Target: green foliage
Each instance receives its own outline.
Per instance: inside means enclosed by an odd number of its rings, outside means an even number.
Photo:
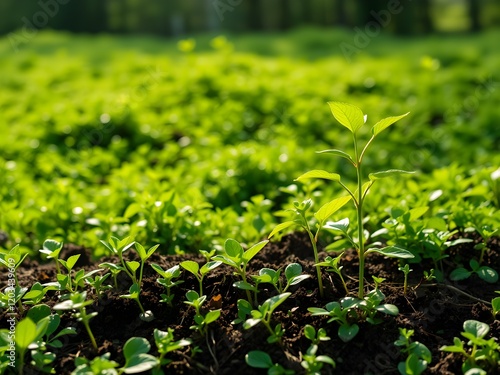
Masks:
[[[397,346],[401,347],[401,352],[407,356],[406,361],[398,363],[398,369],[401,375],[421,375],[426,369],[428,364],[430,364],[432,360],[432,356],[430,350],[423,344],[417,341],[412,341],[411,338],[414,334],[414,330],[408,330],[404,328],[399,328],[400,336],[394,343]]]
[[[90,327],[89,323],[91,319],[97,315],[97,312],[87,313],[86,307],[92,304],[92,300],[86,300],[87,296],[87,291],[81,292],[75,292],[68,295],[65,295],[65,299],[61,302],[53,306],[53,310],[75,310],[74,316],[77,320],[82,322],[85,327],[91,341],[93,347],[97,351],[98,347],[93,334]]]
[[[188,339],[182,339],[174,342],[174,330],[170,328],[166,331],[162,331],[158,329],[155,329],[153,334],[154,338],[158,351],[160,355],[158,359],[158,370],[161,366],[169,364],[172,361],[170,359],[164,358],[166,354],[180,349],[184,347],[192,344],[192,340]]]
[[[270,356],[265,352],[258,350],[253,350],[245,355],[245,360],[248,365],[252,367],[257,368],[267,369],[267,375],[293,375],[295,372],[292,370],[286,369],[280,365],[273,362]]]
[[[284,302],[291,294],[290,292],[285,292],[267,299],[262,305],[258,306],[258,308],[250,312],[251,317],[244,321],[243,326],[244,329],[249,329],[260,323],[264,324],[270,334],[271,335],[267,338],[268,343],[272,343],[281,342],[281,338],[284,334],[284,330],[281,325],[282,324],[277,324],[273,329],[271,326],[271,319],[272,315],[276,308]]]
[[[202,335],[207,335],[208,325],[216,321],[220,317],[221,309],[211,310],[205,313],[202,311],[202,307],[206,300],[207,296],[205,295],[200,295],[195,291],[191,290],[186,293],[187,300],[183,302],[195,309],[194,324],[190,329],[196,330]]]
[[[180,263],[180,266],[195,276],[199,283],[199,294],[203,296],[203,287],[202,285],[204,277],[211,271],[221,265],[223,263],[220,261],[210,261],[205,264],[201,267],[196,262],[189,260]]]
[[[174,297],[174,294],[171,294],[171,288],[184,282],[184,280],[180,280],[174,281],[172,280],[179,278],[181,274],[180,267],[177,265],[172,267],[167,270],[164,270],[158,265],[154,263],[150,265],[161,277],[157,279],[157,282],[165,287],[167,291],[167,294],[161,294],[162,299],[160,302],[166,303],[172,307],[172,301]]]
[[[335,321],[339,323],[338,336],[342,341],[347,342],[353,339],[359,333],[359,325],[356,323],[364,320],[371,324],[378,324],[383,321],[377,315],[378,311],[390,315],[396,315],[400,312],[395,305],[382,303],[386,296],[377,288],[364,295],[363,299],[351,297],[344,297],[338,302],[334,301],[326,304],[325,308],[309,307],[308,310],[313,316],[329,316],[328,323]]]
[[[470,373],[487,374],[489,370],[499,369],[500,365],[500,345],[496,342],[495,338],[485,339],[490,329],[487,324],[474,320],[468,320],[464,322],[462,336],[468,339],[467,346],[457,337],[454,338],[454,345],[441,346],[440,350],[448,352],[458,353],[462,355],[465,360],[462,365],[462,370],[464,374]]]
[[[470,259],[469,264],[472,270],[468,270],[462,267],[457,268],[450,273],[450,279],[454,281],[467,279],[474,273],[478,275],[481,279],[489,283],[496,283],[498,280],[498,274],[493,268],[486,266],[480,266],[479,262],[474,259]]]

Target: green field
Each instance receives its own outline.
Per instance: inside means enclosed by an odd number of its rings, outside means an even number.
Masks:
[[[0,244],[7,250],[19,242],[24,250],[36,252],[47,237],[94,248],[97,256],[106,250],[98,241],[113,235],[121,238],[130,235],[145,245],[159,244],[163,253],[192,252],[221,245],[228,236],[249,244],[267,236],[294,201],[312,196],[318,207],[340,192],[338,185],[316,182],[303,185],[293,179],[309,169],[325,169],[355,178],[345,162],[314,151],[330,148],[350,149],[350,139],[332,117],[327,101],[351,102],[367,113],[369,125],[385,117],[412,112],[379,138],[365,164],[371,170],[394,168],[418,171],[413,177],[379,183],[367,200],[367,228],[378,228],[394,211],[429,206],[433,225],[444,230],[473,225],[500,225],[500,146],[500,75],[500,52],[496,46],[500,33],[421,39],[376,37],[349,62],[340,54],[339,43],[352,43],[352,35],[342,32],[306,29],[285,35],[250,35],[213,39],[207,36],[194,37],[197,46],[190,52],[179,52],[177,41],[142,37],[80,36],[42,31],[15,53],[7,36],[0,40],[0,229],[10,238]],[[347,208],[341,215],[354,215]]]

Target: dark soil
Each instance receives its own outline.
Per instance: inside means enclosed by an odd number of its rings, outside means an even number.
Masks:
[[[98,311],[98,315],[90,321],[99,346],[98,354],[93,351],[85,329],[67,313],[63,313],[61,326],[75,326],[79,332],[76,336],[63,336],[64,347],[52,350],[58,355],[54,367],[57,374],[67,374],[74,370],[74,358],[80,356],[90,358],[110,352],[113,359],[123,364],[122,348],[127,339],[136,336],[148,339],[152,347],[151,354],[157,354],[153,336],[154,327],[165,331],[169,327],[174,329],[176,339],[191,338],[194,344],[169,355],[173,361],[164,369],[167,374],[265,374],[266,370],[254,369],[245,364],[245,354],[252,350],[263,350],[270,354],[274,362],[303,374],[300,362],[310,343],[303,335],[303,327],[307,324],[326,329],[332,340],[320,343],[318,354],[328,355],[337,362],[336,370],[325,365],[322,374],[398,374],[397,363],[405,359],[393,343],[399,337],[398,326],[416,330],[414,338],[427,346],[432,352],[433,359],[425,374],[460,374],[462,359],[459,355],[439,351],[440,346],[452,344],[454,337],[460,337],[464,320],[475,319],[490,325],[490,337],[500,337],[500,321],[493,318],[488,302],[500,292],[500,283],[488,284],[475,275],[462,282],[426,283],[422,280],[423,271],[432,268],[432,263],[412,264],[407,295],[403,294],[403,274],[398,269],[397,261],[374,254],[367,258],[366,277],[368,287],[372,289],[372,275],[387,278],[380,288],[386,296],[386,303],[395,304],[401,313],[396,317],[383,316],[383,322],[376,326],[361,321],[359,334],[350,342],[344,343],[337,336],[338,324],[326,322],[326,318],[311,317],[307,307],[324,307],[326,303],[346,296],[337,275],[324,272],[322,276],[325,287],[325,298],[319,298],[312,251],[304,234],[287,235],[278,243],[270,243],[250,262],[249,273],[254,275],[261,267],[284,268],[290,263],[296,262],[302,265],[305,272],[312,276],[290,290],[294,293],[274,313],[274,323],[281,322],[286,330],[282,345],[266,343],[268,334],[262,324],[245,331],[240,325],[231,325],[237,314],[237,300],[244,297],[244,292],[231,286],[237,279],[224,264],[205,277],[203,286],[212,308],[222,308],[221,318],[209,326],[208,337],[201,337],[189,328],[193,323],[194,312],[183,301],[186,290],[198,290],[198,282],[186,271],[183,276],[185,282],[172,290],[175,295],[174,306],[170,308],[159,300],[164,288],[156,282],[157,276],[149,266],[145,267],[144,285],[141,300],[145,309],[153,311],[156,319],[148,323],[139,320],[139,309],[135,302],[118,297],[127,292],[131,282],[124,277],[119,279],[119,290],[109,291],[101,298],[88,291],[94,303],[88,310]],[[44,283],[55,280],[55,270],[52,265],[26,261],[17,273],[21,286],[30,286],[37,281]],[[472,249],[474,242],[455,247],[443,264],[445,275],[458,266],[451,260],[467,264],[470,258],[477,255],[477,251]],[[349,290],[354,294],[357,287],[358,260],[355,253],[347,252],[342,260],[343,270]],[[167,269],[187,259],[204,263],[204,258],[197,256],[164,256],[155,254],[147,263],[156,263]],[[95,269],[103,260],[93,263],[88,250],[73,245],[65,249],[64,259],[75,253],[83,254],[76,268]],[[500,241],[494,238],[490,244],[491,251],[485,256],[484,264],[500,271]],[[276,292],[263,286],[259,295],[261,302]],[[57,302],[57,293],[53,292],[43,302],[52,307]],[[5,311],[0,318],[2,327],[6,325]],[[25,373],[38,373],[33,368]],[[320,253],[320,260],[328,254]],[[490,373],[500,373],[498,368]]]

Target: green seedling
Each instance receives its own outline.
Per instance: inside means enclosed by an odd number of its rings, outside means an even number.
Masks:
[[[247,316],[250,316],[252,311],[252,304],[246,300],[242,299],[237,300],[237,304],[238,312],[237,317],[238,318],[233,321],[232,320],[232,324],[238,324],[244,322],[247,318]]]
[[[184,347],[192,344],[192,340],[188,339],[182,339],[174,342],[174,330],[168,327],[168,331],[162,331],[156,328],[153,335],[158,351],[160,355],[158,359],[158,365],[155,369],[154,374],[164,374],[160,367],[167,365],[172,361],[169,359],[163,357],[169,353],[178,350]]]
[[[0,251],[0,263],[8,268],[7,293],[7,306],[9,299],[14,299],[18,306],[19,312],[22,314],[24,311],[22,304],[21,298],[27,290],[27,288],[21,288],[19,285],[17,275],[17,270],[28,254],[22,254],[19,245],[15,245],[9,252]]]
[[[485,225],[483,226],[479,226],[475,227],[476,231],[480,234],[482,238],[482,242],[478,244],[476,244],[473,248],[480,251],[479,264],[482,264],[484,256],[484,254],[489,250],[488,243],[488,242],[494,234],[498,232],[498,229],[492,229],[491,226]]]
[[[115,370],[119,365],[117,362],[110,359],[111,353],[108,352],[102,355],[103,356],[96,357],[91,360],[89,360],[84,357],[76,357],[74,363],[75,361],[75,369],[72,373],[72,375],[91,375],[89,374],[98,375],[116,375],[119,373]]]
[[[388,177],[413,173],[406,171],[393,169],[369,174],[368,181],[364,183],[363,167],[362,169],[364,155],[375,138],[384,130],[408,114],[382,119],[373,126],[371,131],[372,135],[362,149],[358,144],[358,132],[366,122],[366,117],[358,107],[349,104],[337,102],[328,102],[333,115],[339,123],[345,127],[352,133],[354,148],[354,157],[341,150],[335,149],[324,150],[319,152],[344,158],[355,168],[357,176],[356,190],[352,191],[341,180],[341,175],[321,170],[311,170],[298,177],[298,181],[314,178],[318,178],[336,182],[347,192],[348,196],[335,199],[320,208],[314,215],[318,223],[316,235],[313,237],[308,223],[304,223],[314,248],[319,231],[325,224],[327,219],[351,199],[356,209],[358,229],[357,241],[353,241],[359,257],[359,276],[358,299],[364,299],[364,266],[366,255],[371,252],[377,252],[386,256],[406,259],[414,257],[410,252],[395,246],[389,246],[382,248],[373,247],[368,249],[365,248],[364,237],[363,209],[364,201],[369,190],[377,180]],[[295,206],[303,221],[305,217],[305,207]],[[293,221],[281,224],[281,230],[293,225],[297,222]],[[319,266],[317,266],[318,278],[320,280]],[[318,265],[317,253],[314,261]],[[319,290],[322,291],[322,285]]]
[[[173,281],[173,279],[179,278],[181,274],[180,267],[177,265],[172,267],[167,270],[163,270],[159,265],[152,263],[151,267],[162,277],[157,279],[157,282],[165,287],[167,291],[167,294],[161,294],[162,300],[159,301],[165,303],[172,307],[172,301],[174,296],[171,292],[171,288],[184,282],[183,280]]]
[[[145,249],[140,243],[136,242],[135,245],[136,250],[139,256],[141,261],[140,264],[140,269],[138,283],[139,287],[142,287],[143,271],[146,260],[150,258],[157,249],[159,246],[159,244],[155,245],[151,247],[146,251]]]
[[[306,279],[310,277],[310,275],[302,274],[302,266],[297,263],[291,263],[285,268],[285,272],[286,284],[284,287],[282,281],[280,277],[281,273],[280,269],[276,271],[272,269],[268,268],[262,268],[259,272],[259,276],[252,276],[252,278],[257,284],[264,283],[268,283],[272,284],[278,293],[283,293],[287,291],[290,286],[296,285]]]
[[[49,323],[48,319],[43,319],[37,323],[33,322],[29,317],[22,320],[16,325],[15,340],[16,349],[18,356],[18,361],[17,365],[18,373],[22,375],[24,371],[25,358],[25,354],[31,344],[41,337],[46,331]]]
[[[120,364],[110,359],[110,352],[90,360],[83,357],[77,357],[75,360],[76,369],[72,372],[72,375],[86,375],[90,374],[99,375],[114,375],[144,373],[155,368],[158,364],[158,359],[148,353],[151,347],[148,341],[141,337],[131,337],[125,344],[123,348],[123,354],[125,358],[125,363],[123,367],[116,369]]]
[[[51,314],[51,310],[50,307],[44,304],[40,304],[32,307],[26,316],[31,319],[37,325],[44,320],[49,321],[46,329],[29,347],[29,349],[35,349],[38,351],[45,352],[47,346],[59,349],[63,347],[63,343],[58,339],[65,335],[76,335],[76,329],[73,327],[67,327],[62,329],[57,333],[55,334],[59,327],[61,322],[61,317],[57,314]]]
[[[404,294],[406,297],[407,293],[408,281],[408,276],[411,271],[414,271],[410,268],[409,264],[405,264],[405,266],[402,266],[398,267],[398,270],[402,271],[404,274]]]
[[[321,270],[319,265],[319,261],[317,245],[319,234],[327,219],[349,201],[352,198],[348,196],[335,199],[332,201],[322,206],[314,215],[317,222],[315,234],[310,224],[309,211],[313,204],[311,199],[306,200],[301,203],[297,202],[294,202],[294,209],[292,210],[295,214],[295,220],[284,222],[275,227],[268,238],[272,237],[276,234],[290,227],[298,225],[304,229],[308,234],[313,250],[318,281],[318,287],[321,297],[323,297],[324,293],[323,285],[321,275]]]
[[[68,299],[64,300],[64,301],[57,304],[52,308],[55,310],[71,310],[75,311],[74,317],[84,325],[93,346],[96,351],[98,350],[97,344],[89,324],[90,320],[97,315],[97,312],[93,312],[88,314],[85,307],[93,303],[91,300],[86,300],[87,296],[87,291],[81,292],[76,292],[66,295]]]
[[[137,282],[136,275],[136,271],[141,265],[137,262],[133,261],[129,262],[124,261],[123,254],[131,248],[134,244],[136,243],[129,238],[131,237],[127,237],[122,240],[112,236],[108,242],[101,240],[100,242],[114,255],[118,256],[121,266],[119,266],[121,271],[125,271],[132,281],[133,283]],[[108,267],[108,263],[103,263],[104,267],[112,269]],[[117,267],[114,267],[115,271],[117,270]]]
[[[210,261],[205,264],[201,267],[196,262],[189,260],[180,263],[180,266],[186,270],[194,275],[198,281],[199,285],[199,295],[203,295],[203,285],[202,287],[204,277],[211,271],[221,265],[223,263],[220,261]]]
[[[449,248],[460,244],[473,242],[471,239],[464,238],[460,238],[453,240],[450,239],[457,231],[440,231],[430,228],[432,229],[423,229],[419,234],[419,238],[425,249],[425,256],[434,260],[436,278],[442,281],[443,270],[442,269],[442,259],[449,257],[446,253]]]
[[[498,274],[495,270],[490,267],[486,266],[480,266],[480,263],[474,259],[470,259],[469,264],[472,270],[468,270],[463,267],[458,268],[454,270],[450,273],[450,279],[454,281],[463,280],[469,278],[472,274],[476,273],[481,279],[489,283],[496,283],[498,280]]]
[[[500,366],[500,346],[493,337],[487,340],[485,338],[489,331],[489,325],[475,320],[466,320],[463,325],[464,332],[460,332],[462,336],[469,340],[466,348],[462,341],[456,337],[454,339],[454,345],[446,346],[442,346],[440,350],[448,352],[459,353],[466,359],[462,365],[462,370],[464,374],[486,374],[498,369]]]
[[[246,354],[245,358],[245,362],[250,366],[256,368],[267,369],[267,375],[291,375],[295,374],[295,371],[286,369],[282,366],[278,364],[273,362],[269,354],[259,350],[254,350]]]
[[[434,274],[435,270],[434,269],[430,269],[429,271],[424,270],[423,272],[423,276],[425,281],[429,282],[437,278],[436,277]]]
[[[247,282],[247,266],[249,262],[269,241],[262,241],[252,246],[248,250],[244,251],[242,245],[233,239],[227,239],[224,244],[224,249],[222,253],[213,257],[213,261],[219,261],[230,266],[236,271],[233,273],[241,278],[241,283],[234,283],[235,286],[246,291],[248,301],[252,304],[252,299],[249,291],[254,287]]]
[[[496,317],[499,313],[500,315],[500,297],[496,297],[491,300],[493,318],[496,319]],[[500,292],[496,292],[499,293],[500,293]]]
[[[243,329],[248,329],[260,323],[264,324],[270,335],[267,340],[269,344],[270,343],[281,342],[281,338],[284,334],[284,330],[281,325],[282,324],[277,324],[273,329],[271,326],[271,319],[272,315],[276,308],[284,302],[291,294],[290,292],[286,292],[275,296],[268,299],[260,306],[255,310],[251,310],[251,318],[247,319],[243,324]]]
[[[79,258],[80,254],[70,256],[67,260],[57,259],[57,261],[64,266],[67,271],[67,275],[63,275],[62,273],[58,273],[57,276],[58,281],[61,286],[62,290],[66,290],[73,293],[72,277],[71,272]]]
[[[305,354],[302,355],[303,359],[300,365],[306,370],[306,374],[311,375],[321,375],[324,364],[328,364],[335,368],[336,364],[334,360],[330,357],[326,355],[317,355],[318,345],[312,344],[307,350]]]
[[[408,330],[404,328],[399,328],[400,334],[399,339],[394,342],[395,345],[401,347],[401,352],[407,356],[406,361],[398,363],[398,369],[401,375],[413,374],[418,375],[422,374],[426,369],[428,364],[430,364],[432,360],[432,356],[430,350],[423,344],[417,341],[412,341],[411,338],[414,334],[414,330]]]
[[[44,351],[32,350],[30,354],[32,359],[31,364],[32,366],[42,373],[56,374],[56,373],[53,367],[53,362],[56,358],[56,354],[50,352]]]
[[[140,293],[141,291],[138,283],[133,283],[131,287],[129,289],[129,294],[121,295],[119,296],[122,298],[130,299],[135,300],[141,311],[140,316],[139,316],[141,320],[148,322],[152,321],[154,318],[154,314],[149,310],[146,311],[140,301]]]
[[[54,259],[57,273],[59,274],[61,273],[59,264],[58,259],[59,261],[59,255],[61,251],[63,248],[63,242],[59,242],[51,239],[46,239],[43,244],[43,248],[38,251],[41,253],[47,255],[47,259]]]
[[[10,286],[5,288],[5,292],[0,292],[0,308],[9,309],[12,314],[15,310],[15,304],[17,304],[20,313],[23,313],[24,311],[22,303],[22,299],[28,290],[28,288],[22,288],[17,285],[14,287]],[[8,280],[13,280],[12,278]]]
[[[110,285],[104,285],[104,283],[108,278],[112,274],[108,273],[102,276],[101,275],[97,275],[93,278],[90,276],[85,277],[85,282],[94,289],[97,296],[100,296],[103,292],[112,288]]]
[[[327,336],[326,330],[324,328],[320,328],[317,332],[314,327],[310,325],[306,325],[304,328],[304,333],[305,337],[311,341],[312,343],[303,356],[303,360],[300,365],[305,369],[307,374],[320,375],[324,364],[329,364],[334,367],[336,366],[335,361],[331,357],[324,355],[316,355],[318,349],[318,345],[322,342],[330,340],[331,338]]]
[[[210,251],[203,250],[199,250],[200,254],[203,255],[206,260],[206,262],[209,262],[214,255],[216,254],[216,250],[214,249]]]
[[[323,267],[329,267],[325,270],[328,272],[332,272],[336,273],[339,277],[341,281],[344,288],[346,294],[350,293],[349,292],[341,271],[343,267],[344,266],[339,266],[339,263],[344,253],[343,252],[334,258],[330,256],[327,256],[323,262],[317,263],[318,266]]]
[[[207,296],[205,295],[200,296],[196,291],[190,290],[186,294],[187,301],[183,301],[188,305],[194,307],[195,311],[194,321],[195,325],[191,326],[190,329],[197,330],[202,336],[206,335],[209,324],[215,321],[219,318],[221,311],[220,309],[208,311],[205,315],[202,312],[201,308],[206,300]]]
[[[340,324],[338,331],[338,337],[345,342],[352,340],[356,336],[359,331],[359,327],[357,323],[352,323],[364,320],[371,324],[378,324],[383,321],[375,315],[381,312],[390,315],[396,315],[400,312],[395,305],[389,304],[381,304],[385,297],[383,293],[377,288],[365,295],[364,299],[360,299],[352,297],[344,297],[338,302],[334,301],[327,304],[324,309],[313,307],[307,309],[313,316],[330,316],[328,323],[336,321]]]
[[[117,277],[120,272],[124,270],[125,269],[121,266],[113,263],[106,262],[99,264],[99,267],[109,270],[113,278],[114,285],[115,289],[118,289]]]

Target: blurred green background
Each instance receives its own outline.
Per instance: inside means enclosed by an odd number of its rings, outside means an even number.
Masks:
[[[436,31],[476,31],[493,27],[500,23],[500,6],[497,0],[348,0],[140,0],[47,0],[33,1],[1,0],[0,5],[0,33],[7,33],[23,27],[42,28],[49,27],[53,29],[77,32],[147,33],[167,36],[208,31],[215,32],[228,31],[235,32],[284,30],[305,25],[354,27],[364,25],[376,19],[373,14],[392,8],[403,8],[386,28],[387,32],[398,34],[427,34]]]

